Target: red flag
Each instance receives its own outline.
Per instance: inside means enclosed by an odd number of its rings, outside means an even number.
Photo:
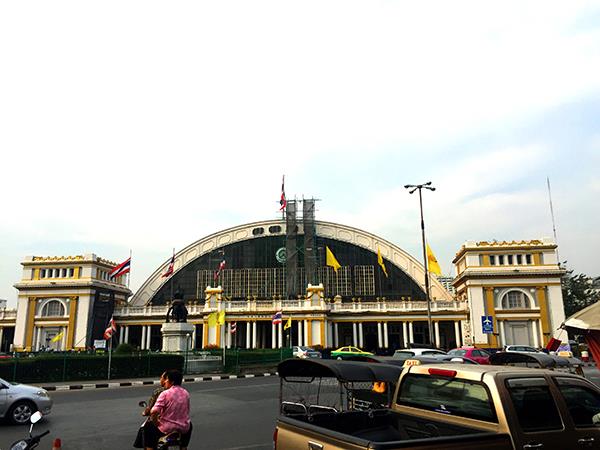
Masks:
[[[108,326],[105,330],[103,336],[105,340],[107,340],[111,339],[114,333],[116,332],[117,328],[116,324],[112,316],[111,318],[108,325]]]
[[[282,313],[281,311],[277,311],[272,317],[272,324],[276,325],[282,323]]]
[[[175,262],[174,256],[174,252],[167,270],[162,276],[163,277],[168,277],[174,273],[174,260]]]
[[[221,273],[225,268],[226,262],[224,258],[220,263],[217,270],[214,273],[214,280],[216,281]]]
[[[232,322],[230,325],[230,332],[231,334],[235,334],[237,330],[237,322]]]
[[[281,194],[280,203],[280,211],[284,210],[286,207],[287,203],[285,195],[284,181],[285,177],[283,175],[282,180]]]

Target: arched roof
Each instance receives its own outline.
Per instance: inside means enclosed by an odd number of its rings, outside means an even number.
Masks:
[[[383,257],[404,272],[411,278],[424,290],[424,266],[409,254],[394,244],[369,232],[348,226],[325,221],[315,221],[316,235],[322,237],[349,243],[376,253],[379,248]],[[247,240],[258,239],[270,235],[269,228],[273,226],[279,226],[281,230],[272,234],[279,235],[285,234],[286,225],[284,220],[271,220],[245,224],[220,231],[200,239],[176,253],[174,268],[175,273],[196,259],[214,250],[227,245]],[[169,280],[162,277],[170,262],[170,257],[147,279],[134,295],[130,304],[140,306],[148,304],[155,294]],[[431,299],[442,300],[452,300],[452,296],[435,277],[431,277],[430,288]],[[253,231],[257,228],[263,228],[266,233],[254,236]],[[303,234],[302,223],[298,222],[299,234]]]

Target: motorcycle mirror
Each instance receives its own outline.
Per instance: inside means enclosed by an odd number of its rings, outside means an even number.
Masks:
[[[39,411],[38,411],[33,414],[32,415],[30,419],[31,423],[34,424],[41,420],[42,418],[42,413]]]
[[[147,405],[145,401],[141,401],[137,404],[141,407],[144,407],[144,409]]]

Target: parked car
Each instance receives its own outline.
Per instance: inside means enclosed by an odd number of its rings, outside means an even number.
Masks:
[[[322,356],[321,352],[318,351],[306,346],[293,346],[293,357],[306,359],[307,358],[321,358]]]
[[[544,353],[531,346],[519,345],[507,345],[504,349],[504,351],[509,352],[513,352],[532,353]]]
[[[433,357],[440,356],[445,356],[448,354],[441,350],[430,348],[412,348],[408,349],[402,349],[396,350],[394,354],[394,358],[402,358],[418,356],[429,356]]]
[[[357,347],[351,346],[345,346],[331,352],[331,358],[340,360],[351,356],[360,355],[366,356],[374,354],[369,352],[364,351]]]
[[[15,424],[21,425],[29,422],[31,416],[34,412],[39,411],[45,416],[51,412],[53,401],[49,396],[47,391],[39,387],[16,383],[10,383],[0,378],[0,418],[5,418]]]
[[[475,361],[480,364],[490,364],[489,359],[491,355],[484,350],[474,347],[464,346],[459,348],[453,349],[448,352],[448,355],[455,357],[463,357],[471,359]]]
[[[12,358],[12,356],[6,353],[4,353],[0,352],[0,359],[7,359]]]

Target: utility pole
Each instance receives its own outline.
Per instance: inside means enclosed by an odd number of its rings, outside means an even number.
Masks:
[[[428,267],[428,262],[426,249],[425,228],[423,214],[422,189],[427,189],[435,192],[435,187],[431,186],[432,182],[430,180],[429,182],[417,185],[405,185],[404,188],[409,189],[409,193],[412,194],[418,190],[419,194],[420,210],[421,226],[422,242],[424,263],[425,275],[426,305],[427,304],[428,329],[429,333],[429,342],[432,347],[435,347],[434,332],[432,322],[430,300],[429,278]]]

